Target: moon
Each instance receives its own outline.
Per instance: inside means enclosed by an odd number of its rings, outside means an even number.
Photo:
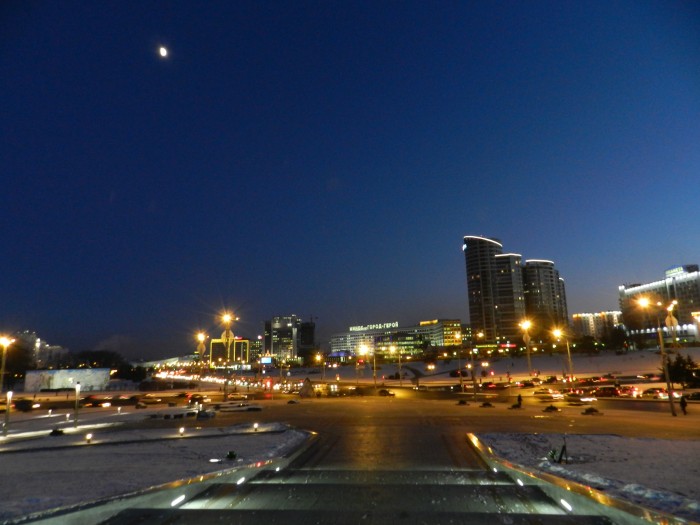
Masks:
[[[168,49],[166,47],[162,46],[159,48],[159,52],[160,56],[164,58],[167,57],[168,53]]]

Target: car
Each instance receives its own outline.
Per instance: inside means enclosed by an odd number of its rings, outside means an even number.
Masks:
[[[189,398],[189,402],[190,404],[199,403],[209,403],[211,402],[211,398],[209,396],[200,394],[192,394]]]
[[[663,399],[668,399],[668,393],[665,389],[661,388],[648,388],[642,392],[641,396],[642,398]]]
[[[636,397],[640,396],[639,391],[636,387],[628,385],[624,385],[618,388],[620,398],[621,397]]]
[[[380,396],[389,397],[394,397],[395,395],[396,394],[392,391],[387,389],[381,389],[378,391],[378,395]]]
[[[612,386],[601,386],[596,388],[592,391],[593,395],[598,398],[605,397],[620,397],[620,392],[616,387]]]
[[[254,405],[247,403],[241,403],[223,402],[214,406],[216,409],[222,412],[241,411],[261,411],[262,407],[259,405]]]
[[[26,412],[30,411],[34,408],[39,408],[40,406],[39,404],[32,401],[34,400],[21,398],[14,401],[13,405],[15,409],[19,411]]]
[[[694,392],[690,393],[685,396],[687,400],[700,400],[700,391],[698,392]]]
[[[559,400],[564,398],[564,395],[560,392],[556,390],[546,388],[542,388],[537,390],[533,392],[533,396],[537,397],[538,399],[545,400]]]
[[[140,398],[139,402],[146,404],[154,404],[163,403],[162,398],[155,396],[157,395],[151,394],[146,394]]]
[[[576,405],[584,404],[593,402],[598,400],[591,392],[581,389],[569,389],[563,393],[565,400],[571,404]]]

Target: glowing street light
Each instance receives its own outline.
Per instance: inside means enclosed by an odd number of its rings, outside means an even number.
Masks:
[[[401,388],[402,386],[402,380],[401,359],[401,354],[400,349],[397,349],[396,345],[391,345],[389,350],[391,354],[393,354],[398,351],[398,364],[399,384]]]
[[[0,370],[0,393],[2,393],[4,386],[4,381],[7,349],[16,339],[11,339],[3,335],[0,339],[0,345],[3,349]]]
[[[322,381],[325,381],[325,359],[323,355],[319,353],[315,357],[317,363],[322,363]]]
[[[666,353],[663,332],[659,313],[663,307],[662,302],[656,302],[656,308],[657,328],[661,358],[667,387],[669,404],[672,416],[677,416],[675,409],[668,367],[668,361]],[[666,326],[673,331],[675,340],[675,328],[678,323],[673,314],[673,310],[677,304],[677,300],[673,300],[670,305],[665,308],[668,313],[665,322]],[[646,309],[653,305],[647,297],[642,297],[637,300],[637,303],[641,308]]]
[[[529,331],[532,326],[532,322],[526,319],[521,322],[520,325],[524,332],[523,340],[526,345],[526,351],[528,368],[528,372],[531,377],[532,371],[530,353],[530,338]]]
[[[456,343],[459,345],[458,352],[458,361],[459,383],[459,389],[461,394],[463,391],[463,381],[461,364],[462,340],[461,332],[456,332],[454,335]]]
[[[555,337],[559,340],[560,338],[564,337],[566,345],[568,360],[569,375],[573,380],[574,375],[573,366],[568,337],[566,335],[561,329],[557,328],[552,331],[552,332]]]

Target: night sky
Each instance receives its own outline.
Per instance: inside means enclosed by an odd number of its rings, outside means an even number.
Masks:
[[[316,318],[318,339],[327,348],[330,335],[355,324],[447,318],[468,319],[462,236],[481,235],[500,238],[506,251],[554,261],[566,283],[570,313],[618,309],[617,285],[661,279],[667,267],[700,262],[700,9],[696,2],[441,1],[177,2],[5,1],[0,4],[0,243],[0,331],[35,330],[43,339],[77,350],[109,347],[131,357],[160,357],[193,351],[198,328],[218,335],[217,313],[227,306],[241,318],[233,331],[252,338],[262,333],[262,322],[277,314]],[[167,46],[170,55],[162,59],[158,46]]]

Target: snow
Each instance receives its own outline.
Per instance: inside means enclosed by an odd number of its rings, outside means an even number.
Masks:
[[[483,443],[491,447],[496,455],[516,464],[537,469],[577,482],[615,497],[693,521],[700,522],[700,486],[697,482],[700,478],[700,441],[690,441],[632,438],[613,435],[583,435],[496,433],[479,435]],[[555,450],[557,459],[565,440],[567,461],[558,462],[549,457],[550,451]]]
[[[181,437],[178,429],[151,429],[104,432],[101,425],[82,426],[77,432],[55,437],[37,437],[16,435],[10,442],[3,444],[2,452],[17,451],[1,455],[0,484],[3,493],[0,521],[15,518],[36,512],[133,492],[177,480],[193,478],[199,475],[252,464],[284,455],[299,446],[306,438],[307,434],[280,424],[260,424],[257,431],[249,424],[225,428],[187,428]],[[86,444],[84,435],[92,430],[94,437],[90,445]],[[226,459],[229,451],[237,453],[234,460]]]

